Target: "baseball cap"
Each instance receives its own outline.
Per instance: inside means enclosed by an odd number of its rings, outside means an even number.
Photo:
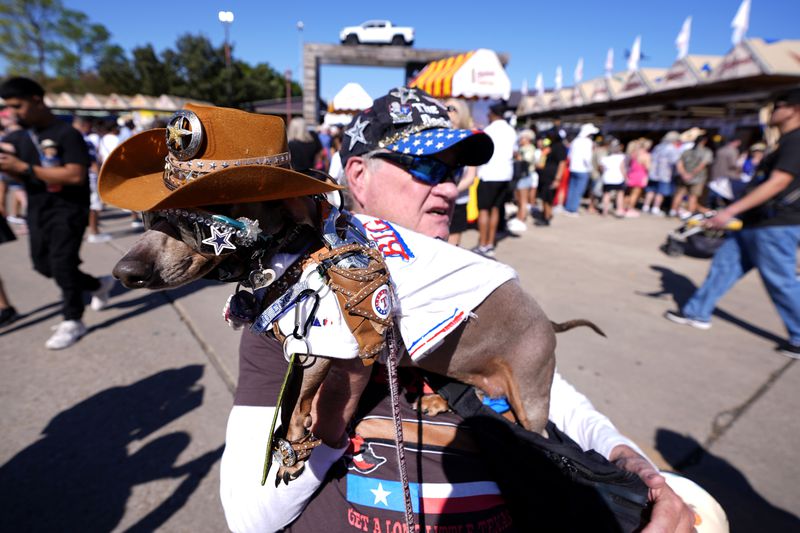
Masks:
[[[404,87],[397,87],[385,95],[374,100],[371,107],[359,113],[343,131],[342,147],[340,153],[343,167],[351,156],[359,156],[378,149],[384,149],[398,153],[416,156],[429,156],[453,148],[457,151],[456,158],[458,165],[475,166],[488,162],[493,152],[493,143],[487,134],[479,130],[453,128],[445,105],[421,89]]]
[[[663,139],[666,142],[673,143],[679,141],[681,137],[679,132],[673,130],[666,133]]]
[[[796,88],[777,94],[773,100],[775,102],[782,102],[789,105],[800,105],[800,88]]]

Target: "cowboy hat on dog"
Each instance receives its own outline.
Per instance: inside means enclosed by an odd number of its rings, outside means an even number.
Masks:
[[[134,211],[147,211],[170,208],[184,208],[223,204],[267,201],[327,192],[341,188],[330,181],[323,181],[291,169],[286,133],[283,120],[273,116],[254,114],[228,108],[188,104],[173,115],[166,128],[154,129],[137,134],[119,145],[107,158],[100,172],[98,190],[104,202]]]

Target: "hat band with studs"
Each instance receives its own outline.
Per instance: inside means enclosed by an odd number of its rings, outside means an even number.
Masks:
[[[214,160],[204,159],[196,159],[188,161],[181,161],[174,157],[169,155],[165,158],[166,163],[164,169],[163,180],[166,187],[171,190],[175,190],[189,182],[213,172],[233,167],[256,165],[291,168],[291,158],[289,152],[284,152],[275,155],[241,159]]]

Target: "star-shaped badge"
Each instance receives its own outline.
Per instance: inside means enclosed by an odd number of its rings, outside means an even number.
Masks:
[[[212,234],[211,236],[201,241],[202,243],[214,247],[214,252],[218,257],[224,249],[236,250],[236,246],[229,241],[233,234],[233,230],[221,231],[214,226],[210,226]]]
[[[411,89],[404,87],[399,87],[389,93],[389,94],[396,97],[400,99],[400,104],[405,105],[408,101],[413,100],[420,101],[419,97],[416,93],[416,89]]]
[[[193,132],[182,127],[183,120],[179,120],[173,125],[169,125],[167,129],[168,137],[168,142],[172,144],[174,148],[179,150],[183,148],[182,144],[182,140],[184,136],[191,135]]]
[[[366,144],[368,143],[364,136],[364,129],[369,125],[370,121],[368,120],[362,122],[360,115],[356,120],[352,127],[345,131],[346,135],[350,136],[350,141],[349,150],[352,150],[356,143],[359,142]]]

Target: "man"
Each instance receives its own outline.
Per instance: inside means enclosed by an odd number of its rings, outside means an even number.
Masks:
[[[327,531],[390,525],[401,528],[403,515],[390,442],[393,434],[389,404],[385,397],[359,402],[359,395],[371,376],[360,361],[337,361],[321,389],[315,405],[313,433],[322,440],[298,479],[276,489],[271,478],[263,488],[258,485],[259,471],[252,465],[264,457],[264,435],[280,385],[281,369],[266,368],[282,359],[276,342],[245,332],[240,349],[240,382],[229,422],[221,473],[221,496],[229,526],[235,531],[281,529],[291,522],[298,532],[313,529],[324,521]],[[377,217],[431,237],[446,239],[457,190],[454,180],[459,166],[480,164],[488,159],[485,143],[469,130],[451,130],[445,107],[419,89],[398,88],[375,100],[372,108],[357,115],[345,132],[341,154],[355,213]],[[458,454],[458,443],[451,442],[461,422],[451,413],[433,419],[415,411],[408,401],[401,399],[402,418],[422,421],[406,430],[407,445],[418,452],[407,454],[409,474],[423,478],[412,484],[422,492],[448,492],[441,505],[426,499],[425,524],[469,528],[486,519],[496,524],[509,524],[508,511],[483,461]],[[644,479],[655,503],[652,522],[668,531],[688,531],[690,513],[657,472],[589,401],[556,374],[552,393],[550,417],[586,449],[593,448]],[[462,506],[455,501],[463,491],[481,489],[471,493],[482,504]],[[358,406],[354,435],[349,437],[345,427]],[[338,463],[349,443],[352,459],[347,463]],[[305,508],[313,492],[314,500]]]
[[[739,162],[739,149],[741,145],[741,139],[733,138],[727,141],[722,138],[720,140],[721,147],[716,152],[710,172],[709,193],[709,197],[706,206],[712,208],[716,207],[720,197],[729,201],[734,199],[733,186],[734,181],[738,182],[741,176],[742,168]]]
[[[600,132],[593,124],[589,123],[581,126],[578,136],[572,142],[569,149],[569,167],[570,173],[569,184],[566,201],[564,207],[566,214],[570,216],[577,216],[582,198],[588,185],[592,169],[592,163],[593,141],[591,136]]]
[[[504,102],[497,102],[490,106],[488,115],[490,123],[484,131],[492,140],[494,144],[494,151],[490,160],[478,169],[479,184],[477,193],[479,213],[478,217],[479,243],[474,251],[487,257],[495,257],[496,232],[500,219],[500,208],[503,204],[513,176],[513,158],[516,145],[516,131],[502,118],[505,107]]]
[[[81,319],[84,311],[83,292],[92,293],[91,309],[100,310],[106,306],[115,280],[110,276],[98,279],[79,270],[79,251],[89,212],[88,154],[85,142],[80,132],[55,117],[45,103],[43,88],[33,80],[17,77],[8,80],[0,86],[0,96],[16,116],[23,129],[10,134],[4,140],[14,147],[15,155],[0,153],[0,170],[25,184],[29,200],[28,217],[31,256],[34,268],[44,276],[54,278],[63,294],[63,319],[45,345],[50,349],[64,349],[77,342],[87,331]],[[55,156],[44,153],[54,151]]]
[[[676,167],[681,155],[681,147],[680,134],[676,131],[670,131],[663,137],[661,142],[655,147],[652,153],[652,162],[642,211],[658,216],[665,216],[661,208],[664,198],[673,195],[673,176],[675,175]]]
[[[684,215],[682,219],[696,212],[698,207],[698,200],[704,189],[708,174],[708,169],[713,160],[713,154],[707,146],[708,138],[704,132],[696,138],[692,148],[683,152],[676,166],[679,178],[669,215],[672,216]],[[679,209],[683,201],[683,197],[688,194],[687,211],[680,213]]]
[[[749,185],[749,193],[705,222],[709,228],[720,229],[725,227],[733,217],[741,216],[743,224],[741,231],[731,233],[723,245],[717,250],[704,283],[678,312],[668,311],[665,316],[672,321],[705,330],[711,327],[710,318],[716,304],[737,281],[754,267],[759,271],[765,286],[789,334],[788,340],[777,348],[779,352],[794,359],[800,359],[800,282],[797,278],[797,250],[800,243],[800,88],[777,96],[769,124],[778,128],[781,134],[777,150],[764,157]]]

